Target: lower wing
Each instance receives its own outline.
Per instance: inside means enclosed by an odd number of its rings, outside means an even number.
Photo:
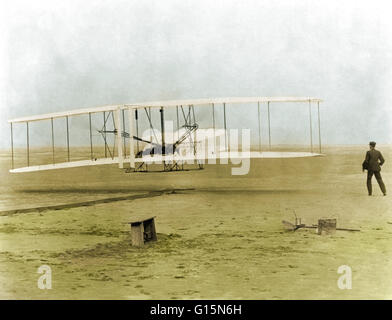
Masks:
[[[177,155],[179,154],[145,156],[141,158],[135,158],[136,163],[156,164],[160,164],[164,162],[181,162],[185,163],[198,162],[203,162],[207,164],[215,164],[217,160],[225,160],[232,159],[230,160],[268,158],[294,158],[311,157],[322,156],[324,154],[307,152],[258,152],[253,151],[249,152],[219,152],[215,154],[197,154]],[[46,170],[59,169],[87,166],[117,164],[119,163],[118,157],[112,158],[103,158],[91,160],[84,160],[42,165],[24,167],[8,170],[12,173],[16,173],[40,171]],[[124,158],[124,162],[130,162],[129,157]]]

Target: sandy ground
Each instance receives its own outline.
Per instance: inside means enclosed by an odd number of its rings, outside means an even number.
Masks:
[[[326,157],[299,159],[265,159],[252,161],[250,174],[243,176],[231,176],[229,166],[209,165],[203,170],[181,172],[126,174],[115,166],[105,166],[20,174],[9,174],[10,159],[6,154],[1,155],[0,169],[1,181],[0,210],[89,202],[99,199],[107,201],[73,208],[24,213],[0,212],[0,298],[5,299],[210,299],[335,299],[392,299],[392,193],[384,198],[374,179],[374,196],[368,198],[365,183],[366,175],[360,170],[366,147],[325,147]],[[284,231],[281,219],[293,221],[293,210],[306,224],[314,224],[321,217],[337,218],[338,227],[360,228],[361,232],[338,231],[335,235],[318,236],[313,229],[301,229],[295,232]],[[141,248],[131,247],[129,220],[156,215],[158,241]],[[382,173],[388,192],[391,188],[392,174],[392,146],[379,146],[386,160]],[[37,287],[38,267],[45,264],[52,268],[52,290],[42,290]],[[337,270],[342,264],[352,267],[352,290],[340,290],[337,285],[339,275]],[[120,196],[129,198],[116,201]]]

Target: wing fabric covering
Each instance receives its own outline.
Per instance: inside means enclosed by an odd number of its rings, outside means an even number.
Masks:
[[[228,160],[245,159],[249,158],[251,159],[274,158],[295,158],[312,157],[323,156],[323,154],[306,152],[260,152],[240,153],[234,153],[230,154],[227,152],[222,152],[218,155],[210,155],[206,156],[198,155],[189,155],[185,156],[171,155],[162,156],[162,155],[147,156],[140,158],[135,158],[135,163],[158,164],[162,164],[164,161],[168,163],[172,161],[190,163],[204,160],[207,165],[210,160]],[[86,166],[102,165],[119,164],[118,157],[112,158],[105,158],[93,160],[84,160],[52,164],[33,166],[19,168],[10,170],[10,172],[15,173],[30,172],[47,170],[71,168]],[[125,162],[129,162],[129,158],[125,158]]]

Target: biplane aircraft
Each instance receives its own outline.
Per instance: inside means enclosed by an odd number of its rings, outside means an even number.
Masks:
[[[319,106],[321,99],[309,97],[250,97],[246,98],[223,98],[150,102],[126,104],[80,109],[19,118],[10,120],[11,134],[12,173],[16,173],[96,165],[115,164],[129,172],[149,171],[149,164],[162,164],[163,171],[184,170],[184,164],[194,163],[199,169],[207,162],[215,165],[217,159],[222,163],[228,163],[228,159],[313,157],[321,155],[320,115]],[[310,152],[271,151],[270,107],[272,103],[304,103],[309,106]],[[230,105],[249,104],[257,109],[257,117],[250,117],[249,122],[257,120],[259,147],[257,151],[245,146],[246,140],[242,139],[242,151],[231,148],[226,109]],[[50,123],[50,131],[46,135],[51,138],[51,163],[31,164],[31,159],[29,123],[46,121]],[[72,147],[69,122],[72,117],[88,116],[88,121],[85,125],[89,132],[90,151],[86,159],[72,159],[70,155]],[[16,168],[14,158],[15,153],[14,144],[14,128],[18,123],[26,126],[26,165]],[[260,109],[264,103],[268,112],[268,147],[264,151],[261,142],[261,128]],[[54,133],[54,129],[63,131],[66,144],[66,154],[65,161],[58,161],[55,156],[57,142]],[[319,153],[313,152],[312,115],[312,106],[317,106],[318,123]],[[202,129],[196,117],[195,107],[199,108],[210,108],[207,118],[212,122],[210,126]],[[93,136],[101,136],[102,147],[99,156],[94,150],[94,141]],[[223,113],[223,128],[218,128],[216,122],[216,108],[220,108]],[[158,126],[154,125],[153,116],[159,114]],[[170,121],[164,118],[170,109],[172,114]],[[140,126],[142,120],[145,125],[146,129],[142,134]],[[54,120],[62,122],[61,126],[55,128]],[[93,123],[98,129],[94,130]]]

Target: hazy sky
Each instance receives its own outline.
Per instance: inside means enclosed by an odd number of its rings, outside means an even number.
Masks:
[[[382,143],[392,143],[392,26],[389,1],[292,1],[252,1],[248,0],[194,1],[179,0],[143,1],[118,0],[102,1],[23,1],[0,1],[0,111],[0,147],[9,147],[9,125],[7,119],[23,116],[95,106],[158,100],[240,96],[312,96],[325,99],[321,106],[322,132],[323,142],[331,144],[367,144],[370,139]],[[297,134],[307,134],[309,125],[306,121],[307,105],[295,107],[297,112],[280,105],[273,111],[275,133],[289,142]],[[258,113],[243,106],[240,114],[231,110],[228,115],[232,127],[243,126]]]

